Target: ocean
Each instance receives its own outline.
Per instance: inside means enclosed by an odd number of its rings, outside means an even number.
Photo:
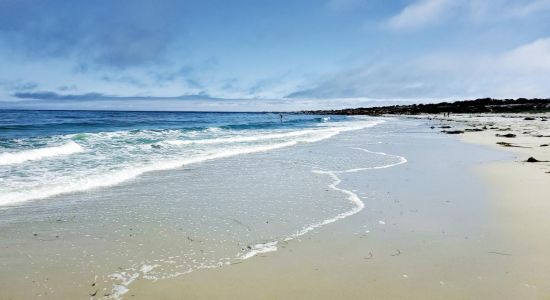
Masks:
[[[170,169],[214,159],[243,154],[270,150],[325,139],[344,131],[356,129],[372,123],[352,121],[348,118],[285,114],[282,121],[279,114],[269,113],[208,113],[186,112],[114,112],[92,111],[0,111],[0,205],[9,205],[56,195],[115,185],[132,179],[146,172]]]
[[[0,111],[0,216],[1,242],[8,246],[0,252],[0,261],[9,278],[0,278],[27,288],[10,291],[10,295],[25,297],[29,293],[76,298],[89,295],[117,299],[123,298],[136,280],[162,280],[184,275],[197,270],[219,268],[274,251],[325,226],[356,214],[366,206],[362,200],[366,195],[346,186],[346,177],[365,171],[373,172],[407,163],[406,158],[396,154],[370,150],[395,129],[395,125],[382,118],[288,114],[266,113],[45,111]],[[399,128],[416,125],[404,123]]]

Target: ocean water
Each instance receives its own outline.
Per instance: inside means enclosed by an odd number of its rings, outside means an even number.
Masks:
[[[171,169],[208,160],[286,147],[326,139],[341,132],[373,125],[368,121],[360,122],[341,117],[332,117],[297,115],[285,115],[282,123],[278,114],[265,113],[189,113],[155,112],[101,112],[79,111],[0,111],[0,205],[10,205],[60,194],[114,185],[130,180],[146,172]]]
[[[369,150],[370,145],[376,145],[395,125],[382,119],[363,117],[296,115],[286,114],[281,122],[279,115],[271,113],[206,113],[43,111],[0,111],[0,244],[7,245],[0,252],[0,289],[14,298],[40,295],[46,298],[125,298],[136,280],[159,280],[186,275],[194,271],[224,267],[286,247],[325,226],[356,214],[366,207],[362,197],[346,185],[346,177],[362,172],[374,172],[406,163],[407,159],[397,154]]]

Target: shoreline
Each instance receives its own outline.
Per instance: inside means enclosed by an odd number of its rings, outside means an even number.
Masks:
[[[468,168],[467,172],[481,182],[487,190],[487,210],[483,227],[479,236],[467,236],[449,241],[437,239],[430,241],[431,247],[440,248],[451,247],[444,250],[429,250],[433,258],[427,258],[422,254],[425,241],[418,244],[406,240],[399,242],[393,238],[376,237],[370,247],[363,245],[354,238],[367,239],[376,231],[369,230],[343,238],[342,228],[348,228],[358,221],[352,218],[325,228],[292,245],[285,245],[277,252],[259,256],[245,264],[236,265],[216,273],[201,272],[171,283],[138,285],[135,296],[139,299],[146,299],[166,289],[172,292],[165,293],[166,299],[177,299],[177,295],[185,295],[195,299],[222,299],[227,296],[237,296],[242,299],[276,299],[294,297],[306,299],[333,299],[337,297],[353,299],[368,297],[379,299],[407,298],[412,299],[460,299],[469,298],[500,299],[504,298],[545,299],[550,295],[550,286],[547,281],[550,276],[550,264],[546,256],[550,249],[550,244],[546,238],[545,226],[550,207],[544,196],[548,194],[550,186],[544,184],[546,176],[537,165],[520,162],[525,156],[532,155],[527,148],[517,148],[521,150],[495,160],[486,158]],[[501,153],[511,149],[501,147],[493,140],[480,139],[479,132],[471,132],[459,137],[460,143],[495,150]],[[538,205],[526,206],[519,210],[526,195]],[[372,219],[374,226],[386,227],[391,222]],[[208,287],[211,282],[216,282],[217,288],[211,291]],[[471,222],[470,215],[466,214],[463,221]],[[367,211],[374,209],[367,199]],[[517,181],[515,176],[520,176],[524,180]],[[516,173],[518,168],[524,169],[520,174]],[[461,248],[456,248],[456,243],[463,244]],[[387,229],[383,229],[384,235],[388,235]],[[456,262],[448,261],[452,257]],[[376,242],[378,238],[384,243]]]
[[[46,278],[31,276],[37,282],[36,290],[49,289],[41,298],[110,299],[228,299],[269,299],[296,298],[309,299],[362,298],[389,299],[403,298],[414,299],[514,298],[539,299],[549,296],[550,265],[546,258],[550,245],[545,238],[545,223],[550,207],[544,200],[548,190],[541,188],[548,179],[542,164],[521,163],[533,148],[503,147],[484,136],[504,139],[487,130],[451,135],[436,132],[447,123],[455,129],[483,127],[484,120],[441,119],[432,116],[422,119],[394,119],[375,127],[341,134],[320,142],[207,162],[199,168],[167,171],[146,175],[134,183],[78,195],[80,203],[88,205],[82,211],[100,210],[105,225],[89,231],[93,239],[69,235],[75,221],[80,235],[89,230],[87,223],[97,220],[93,214],[87,219],[69,219],[71,205],[58,207],[68,215],[47,222],[48,227],[35,236],[36,244],[18,249],[33,257],[31,270],[44,269]],[[254,206],[242,206],[252,213],[228,217],[223,210],[218,215],[207,205],[205,212],[215,213],[213,220],[197,228],[203,228],[220,218],[245,241],[241,253],[254,253],[245,260],[228,256],[219,260],[224,267],[198,268],[186,275],[174,250],[190,244],[193,253],[208,252],[207,231],[197,230],[183,237],[179,222],[168,222],[168,218],[177,221],[181,215],[170,212],[198,202],[169,202],[162,205],[148,201],[133,209],[129,216],[112,223],[111,219],[126,216],[118,211],[134,201],[132,197],[114,206],[100,199],[119,199],[127,193],[152,197],[156,186],[164,188],[175,184],[185,186],[164,197],[169,200],[183,192],[187,195],[227,195],[227,187],[231,187],[231,194],[253,199]],[[60,242],[79,248],[86,245],[82,262],[77,251],[57,249],[82,266],[83,275],[69,265],[41,264],[37,255],[44,242],[49,243],[52,256]],[[16,280],[8,286],[8,276],[1,289],[16,298],[29,297],[34,292],[25,290],[26,282]],[[127,257],[107,256],[118,252],[121,241],[127,254],[142,253],[132,259],[132,269],[125,268]],[[25,240],[33,226],[22,222],[14,237]],[[59,271],[81,277],[71,289],[64,285],[73,279],[56,276]],[[309,227],[296,230],[296,225],[305,221],[300,215],[310,218]],[[223,206],[233,207],[239,197],[231,196]],[[236,165],[251,174],[231,174]],[[290,241],[281,238],[288,230],[296,233]],[[113,278],[122,282],[111,290],[109,285]],[[253,192],[258,183],[264,184],[260,195]],[[118,266],[118,273],[109,273],[109,264]],[[284,178],[279,188],[265,189]],[[112,250],[111,254],[102,253],[105,244]],[[294,215],[298,223],[284,223]],[[149,255],[156,252],[167,253],[161,257]],[[515,156],[502,149],[518,150]],[[59,232],[60,238],[45,239]],[[172,205],[170,211],[163,211],[168,203]],[[330,226],[323,224],[331,216]],[[30,270],[17,270],[22,275]],[[71,199],[70,194],[59,199]],[[32,205],[17,211],[27,211]]]
[[[537,300],[532,291],[525,292],[504,274],[515,272],[516,264],[508,265],[503,251],[504,243],[501,236],[493,232],[492,208],[477,202],[476,197],[461,203],[469,197],[475,196],[482,200],[486,183],[476,185],[470,169],[477,165],[461,161],[457,155],[448,159],[452,167],[430,165],[438,171],[429,174],[451,173],[457,181],[453,183],[441,178],[426,176],[433,182],[427,183],[420,179],[414,179],[402,169],[388,169],[386,174],[361,174],[343,179],[344,188],[357,192],[365,182],[379,181],[370,189],[387,188],[387,178],[393,178],[396,186],[383,193],[369,194],[365,200],[366,209],[352,217],[315,231],[296,241],[281,244],[279,251],[260,255],[244,263],[230,266],[213,272],[197,272],[188,277],[157,283],[139,282],[132,290],[133,299],[146,299],[160,295],[165,299],[191,298],[196,299],[221,299],[238,297],[242,299],[280,299],[284,298],[325,299],[343,298],[360,299],[367,297],[378,299],[463,299],[477,296],[487,299],[500,299],[508,294]],[[438,148],[434,156],[412,157],[412,170],[425,169],[426,158],[442,157],[444,148]],[[454,146],[477,151],[479,146],[471,146],[440,135],[437,139]],[[492,154],[484,154],[479,163],[486,165]],[[463,193],[456,183],[461,183],[473,190]],[[431,133],[415,142],[423,144],[422,139],[432,139]],[[442,187],[425,189],[437,182]],[[435,194],[426,199],[418,198],[427,196],[426,191]],[[469,218],[468,223],[461,223],[465,218]],[[412,191],[406,187],[416,187]],[[507,289],[498,287],[513,286]]]

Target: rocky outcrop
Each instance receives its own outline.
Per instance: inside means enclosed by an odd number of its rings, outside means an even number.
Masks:
[[[309,114],[342,115],[414,115],[419,114],[468,113],[523,113],[530,112],[537,113],[550,111],[550,99],[528,99],[524,98],[514,99],[505,99],[501,100],[489,98],[482,99],[458,101],[450,103],[446,102],[431,104],[422,104],[400,105],[373,107],[336,110],[303,111],[302,113]]]

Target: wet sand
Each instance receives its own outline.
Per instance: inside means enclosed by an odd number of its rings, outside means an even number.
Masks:
[[[133,297],[139,299],[398,299],[547,299],[550,295],[550,286],[546,253],[550,253],[547,242],[542,236],[549,211],[545,207],[525,207],[522,200],[526,196],[541,201],[546,189],[543,178],[531,181],[531,185],[521,185],[510,172],[502,172],[499,166],[513,164],[514,156],[493,148],[464,142],[452,136],[420,132],[431,124],[394,133],[393,142],[384,141],[380,146],[370,146],[372,150],[395,151],[408,158],[408,165],[375,173],[358,173],[346,179],[344,185],[364,192],[366,208],[357,215],[322,228],[310,235],[281,247],[279,251],[256,257],[245,262],[211,272],[202,270],[186,277],[159,282],[137,282],[132,291]],[[525,216],[517,207],[524,207],[535,220],[526,223]],[[527,194],[526,189],[536,191]]]

